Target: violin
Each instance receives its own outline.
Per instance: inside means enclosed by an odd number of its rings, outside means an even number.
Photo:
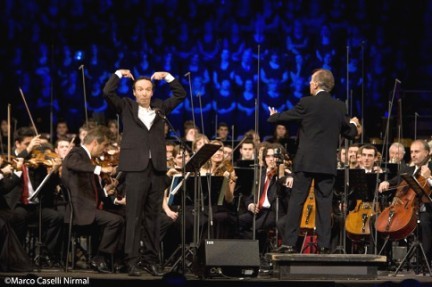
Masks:
[[[54,163],[55,162],[61,160],[60,156],[48,147],[46,146],[41,146],[40,148],[36,148],[32,150],[30,154],[30,158],[25,161],[28,166],[34,168],[36,168],[42,165],[42,166],[49,167],[53,167]]]
[[[315,230],[316,226],[316,203],[315,196],[314,179],[313,179],[310,186],[307,198],[303,206],[302,214],[300,222],[300,229],[303,234],[307,234],[310,230],[311,231]]]

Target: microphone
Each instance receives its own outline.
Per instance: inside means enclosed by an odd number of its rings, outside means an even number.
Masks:
[[[166,116],[164,114],[159,108],[155,108],[154,110],[157,115],[163,119],[166,120]]]
[[[190,72],[188,72],[184,74],[184,77],[186,77],[190,76]]]
[[[82,65],[84,64],[80,65],[78,69],[81,70],[83,69],[84,65]]]
[[[399,84],[401,84],[401,81],[400,80],[396,78],[395,81]]]

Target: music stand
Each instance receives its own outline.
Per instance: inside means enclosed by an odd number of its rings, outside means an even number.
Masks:
[[[39,272],[41,271],[41,260],[43,259],[49,263],[49,265],[51,265],[51,261],[50,263],[49,260],[48,256],[42,256],[42,249],[45,245],[42,241],[42,198],[38,196],[40,195],[42,189],[48,181],[53,173],[58,170],[53,168],[44,178],[35,191],[29,198],[28,200],[31,201],[38,199],[39,210],[38,211],[38,239],[36,243],[36,249],[34,261],[37,267]]]
[[[422,244],[419,239],[419,228],[420,222],[419,207],[420,201],[427,203],[431,203],[432,201],[431,197],[425,191],[418,181],[414,176],[415,175],[411,175],[404,173],[406,174],[401,174],[401,178],[406,181],[410,188],[412,188],[416,194],[417,200],[416,199],[417,209],[416,213],[417,219],[417,223],[416,230],[415,239],[410,248],[396,270],[394,276],[396,276],[403,265],[407,260],[411,258],[416,250],[417,256],[419,252],[418,247],[420,250],[422,255],[430,276],[432,276],[431,268],[426,255]],[[419,261],[418,255],[416,261],[417,267],[417,272],[419,269]]]
[[[364,202],[371,202],[375,198],[374,194],[376,179],[377,174],[373,173],[365,173],[365,169],[348,169],[348,187],[347,194],[344,194],[343,200],[346,205],[347,210],[342,210],[343,218],[343,223],[340,227],[340,243],[336,248],[335,253],[346,253],[345,246],[344,242],[346,237],[345,223],[346,221],[347,211],[350,212],[350,202],[354,203],[358,200],[362,200]],[[344,190],[346,182],[345,178],[346,170],[344,169],[337,170],[337,175],[335,183],[335,190],[338,191],[337,196],[341,197],[341,195],[345,192]],[[375,207],[375,203],[373,203],[374,209]]]
[[[243,197],[248,196],[251,194],[253,187],[253,181],[251,180],[254,176],[254,169],[250,167],[234,167],[235,173],[237,177],[236,185],[234,193],[234,197],[237,198],[236,207],[237,212],[243,211],[247,211],[247,207],[245,205],[244,207]]]
[[[193,260],[195,261],[196,251],[198,247],[199,243],[199,219],[200,211],[199,213],[200,194],[198,191],[198,180],[200,172],[200,168],[210,159],[215,152],[222,147],[219,145],[209,144],[205,144],[194,154],[186,164],[184,168],[184,172],[193,172],[195,176],[194,177],[194,208],[193,243],[189,247],[188,251],[192,253],[194,257]],[[182,206],[183,218],[186,208],[186,191],[184,191],[182,199]],[[185,256],[185,249],[184,242],[182,242],[182,258],[183,266],[184,268]],[[182,234],[185,234],[185,223],[183,222],[182,230]],[[192,252],[191,247],[195,249]],[[183,272],[185,271],[183,267]]]

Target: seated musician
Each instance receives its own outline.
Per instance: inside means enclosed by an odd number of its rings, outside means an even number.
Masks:
[[[432,164],[430,161],[430,148],[426,141],[420,140],[414,140],[410,147],[411,161],[411,165],[400,170],[400,174],[404,174],[415,175],[417,178],[420,177],[426,180],[426,184],[429,185],[429,191],[432,184],[432,175],[431,177]],[[432,256],[432,203],[420,203],[420,217],[421,239],[422,244],[429,263],[431,262]],[[380,193],[390,191],[392,187],[398,186],[401,182],[401,176],[397,176],[387,181],[384,181],[379,184],[378,190]],[[406,191],[405,189],[400,189],[395,195],[393,202],[395,203],[399,201]]]
[[[234,191],[237,179],[234,168],[232,167],[231,162],[224,159],[223,144],[221,141],[213,140],[209,143],[219,145],[222,147],[215,152],[207,163],[203,165],[200,171],[201,176],[209,175],[214,176],[223,176],[224,178],[220,193],[223,193],[223,201],[221,205],[216,202],[212,202],[212,214],[208,212],[203,216],[208,216],[212,215],[213,218],[214,226],[208,226],[211,232],[216,231],[213,238],[227,238],[231,237],[235,228],[235,216],[233,213],[234,208],[233,204],[234,196]],[[202,223],[213,222],[207,218]]]
[[[364,169],[366,174],[367,173],[381,173],[383,172],[380,166],[377,166],[376,163],[378,160],[379,154],[377,149],[374,145],[370,144],[366,144],[362,146],[361,151],[361,161],[360,168]]]
[[[168,201],[170,197],[169,189],[166,189],[162,205],[162,212],[160,225],[161,229],[160,237],[164,244],[164,255],[169,256],[174,250],[180,242],[180,238],[179,234],[181,234],[180,205],[170,205]],[[172,179],[174,175],[178,175],[182,174],[183,162],[183,151],[182,146],[176,145],[172,152],[174,166],[167,171],[168,178]],[[187,242],[190,242],[191,238],[191,232],[193,225],[193,217],[191,208],[187,205],[186,210],[186,219],[185,228],[187,236]],[[184,159],[185,163],[190,159],[189,153],[186,150]]]
[[[267,235],[266,231],[276,226],[276,198],[280,196],[279,209],[279,218],[286,213],[285,206],[288,195],[288,189],[292,187],[293,181],[293,177],[286,173],[284,167],[281,171],[281,175],[277,164],[279,159],[275,157],[275,150],[281,146],[277,144],[269,144],[264,147],[262,155],[264,159],[264,168],[262,169],[258,197],[251,194],[245,201],[248,211],[239,216],[239,228],[241,237],[250,239],[252,236],[251,230],[253,223],[253,217],[256,213],[256,231],[262,231],[257,235],[264,235],[262,236],[258,236],[260,243],[260,251],[264,253],[265,243],[265,239]],[[258,201],[253,201],[256,197]]]
[[[109,144],[108,135],[108,131],[106,127],[101,126],[89,130],[83,141],[81,146],[75,147],[71,150],[63,161],[62,180],[63,184],[70,192],[74,215],[73,224],[78,226],[95,225],[101,229],[100,241],[98,245],[97,255],[93,257],[90,263],[91,267],[97,271],[103,273],[109,273],[109,269],[106,260],[109,255],[113,255],[119,251],[119,241],[121,240],[124,221],[122,217],[113,213],[102,210],[101,201],[106,195],[99,183],[99,179],[96,175],[103,173],[113,173],[114,169],[110,166],[103,167],[95,165],[91,160],[102,154]],[[69,223],[69,205],[65,217],[65,222]]]
[[[58,176],[54,173],[48,179],[41,188],[38,195],[36,191],[48,174],[47,166],[56,169],[62,162],[57,159],[45,159],[43,155],[46,146],[43,145],[39,135],[37,136],[32,128],[22,127],[17,130],[15,134],[15,146],[14,155],[18,158],[23,158],[28,163],[22,166],[21,184],[14,187],[13,190],[6,194],[5,198],[8,208],[14,213],[14,217],[19,219],[17,224],[13,224],[16,233],[22,244],[24,244],[27,232],[28,223],[37,223],[41,220],[43,238],[42,239],[43,247],[39,259],[44,260],[42,263],[52,266],[53,263],[60,264],[61,243],[63,223],[63,214],[54,209],[54,201],[55,187],[58,181]],[[41,215],[39,219],[39,207],[42,206]],[[43,163],[38,159],[35,158],[43,158]]]
[[[27,255],[11,225],[13,223],[14,217],[13,213],[8,209],[5,201],[3,195],[11,191],[13,187],[20,184],[21,178],[20,180],[21,173],[15,170],[10,163],[6,163],[1,156],[0,159],[0,235],[0,246],[2,247],[0,250],[0,272],[29,272],[33,271],[31,259]],[[16,169],[21,169],[23,162],[22,158],[16,162]]]

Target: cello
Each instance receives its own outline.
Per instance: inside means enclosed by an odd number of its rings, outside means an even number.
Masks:
[[[408,184],[404,179],[397,187],[397,191],[394,199],[391,205],[383,210],[383,211],[378,217],[375,224],[377,231],[386,235],[390,240],[400,240],[405,238],[414,231],[417,225],[416,214],[418,211],[418,204],[416,204],[416,193]],[[420,175],[415,176],[415,177],[419,184],[428,195],[430,194],[430,188],[426,178]]]

